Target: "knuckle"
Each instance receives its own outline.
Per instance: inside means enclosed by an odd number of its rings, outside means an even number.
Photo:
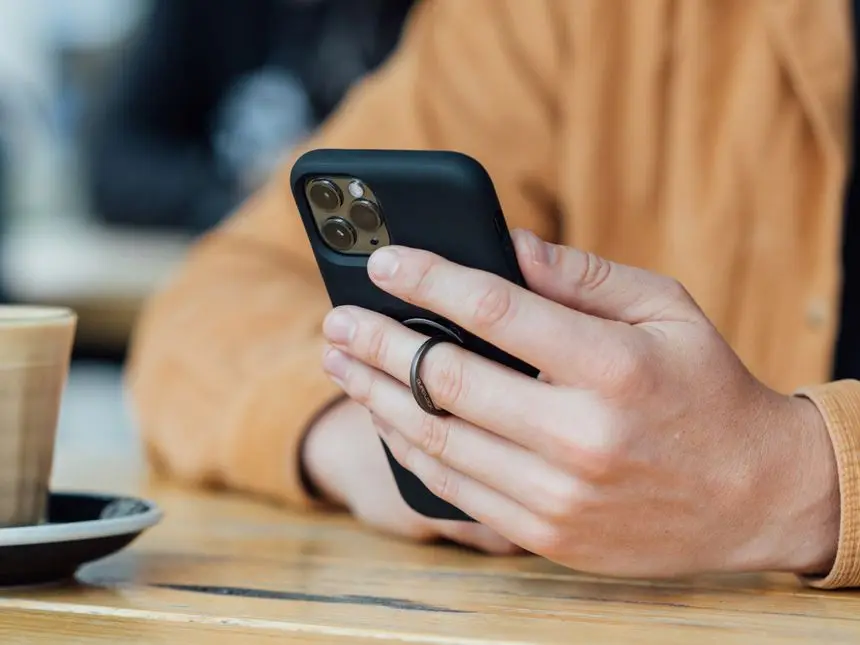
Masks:
[[[351,366],[341,375],[340,380],[342,381],[344,390],[349,396],[351,398],[356,400],[361,397],[361,392],[364,388],[364,384],[357,371],[353,365],[349,365]]]
[[[621,462],[620,451],[614,448],[605,448],[603,449],[591,449],[586,451],[578,458],[579,466],[579,471],[583,478],[595,484],[607,483],[621,470]]]
[[[446,407],[456,406],[466,396],[467,386],[465,369],[462,362],[450,351],[440,352],[439,358],[431,369],[429,388],[430,386],[433,396],[439,406]]]
[[[416,270],[411,290],[413,298],[420,300],[425,300],[432,294],[436,262],[426,256]]]
[[[578,278],[578,283],[580,288],[593,291],[600,288],[609,278],[612,272],[612,263],[598,255],[592,252],[585,252],[581,269]]]
[[[439,497],[447,501],[452,502],[458,498],[459,487],[457,478],[452,470],[446,467],[440,467],[439,471],[438,492]]]
[[[605,394],[613,397],[628,394],[641,388],[649,377],[649,364],[647,351],[638,343],[628,343],[619,346],[610,359],[606,362],[602,379],[605,387]]]
[[[435,495],[444,500],[452,503],[457,500],[459,487],[456,476],[453,470],[438,463],[433,469],[432,473],[429,473],[425,482],[427,486]]]
[[[429,543],[439,539],[439,532],[430,526],[425,525],[423,522],[414,522],[409,529],[410,533],[404,536],[404,537],[418,543]]]
[[[456,472],[434,459],[430,459],[417,447],[409,445],[402,448],[402,458],[398,460],[406,469],[414,473],[432,493],[444,500],[454,503],[459,495],[459,481]]]
[[[414,449],[405,441],[393,441],[389,439],[384,439],[385,443],[393,456],[396,462],[404,468],[410,470],[414,469],[415,463]]]
[[[691,296],[686,288],[679,280],[672,278],[666,278],[662,288],[666,298],[672,301],[686,301],[691,300]]]
[[[556,559],[563,553],[565,546],[565,536],[563,531],[560,527],[553,523],[541,522],[532,527],[524,541],[524,545],[532,552],[551,559]]]
[[[543,399],[524,408],[514,419],[521,432],[522,436],[533,438],[539,452],[544,455],[551,455],[564,454],[573,439],[570,422],[571,408],[566,405],[557,405],[556,401]],[[534,410],[540,410],[540,414],[536,414]]]
[[[591,497],[591,485],[610,483],[618,478],[628,466],[637,438],[635,421],[626,412],[592,397],[580,401],[580,411],[588,417],[589,421],[571,429],[569,424],[555,423],[556,428],[564,428],[561,432],[555,430],[541,452],[571,479],[554,488],[560,503],[567,502],[567,506],[576,510],[582,510],[583,506]]]
[[[418,477],[422,477],[421,466],[420,449],[405,442],[398,445],[391,445],[389,446],[396,460],[406,469],[412,472]]]
[[[408,521],[404,524],[399,524],[390,527],[389,532],[395,534],[399,534],[406,539],[421,543],[430,541],[436,538],[436,533],[427,525],[420,521]]]
[[[368,327],[364,344],[363,353],[370,362],[375,365],[382,365],[386,358],[388,349],[388,341],[389,335],[385,333],[384,326],[378,322],[374,322]]]
[[[424,413],[419,430],[420,434],[419,440],[419,444],[425,453],[435,458],[439,458],[443,456],[447,449],[451,429],[448,421],[440,417],[437,417]]]
[[[354,401],[366,407],[371,403],[374,387],[372,378],[364,378],[363,376],[352,373],[346,378],[347,389],[350,396]]]
[[[581,487],[575,479],[569,476],[565,476],[548,483],[543,489],[541,504],[542,510],[541,515],[552,520],[564,520],[576,514],[581,500]]]
[[[481,329],[485,329],[502,325],[512,314],[514,301],[511,289],[501,281],[492,281],[481,289],[475,303],[474,312],[474,324]]]
[[[643,361],[640,352],[628,346],[620,350],[608,366],[607,373],[608,380],[612,383],[622,387],[636,380],[643,370]]]
[[[627,447],[619,438],[610,437],[608,433],[601,433],[598,437],[594,438],[588,446],[578,446],[568,449],[565,461],[567,466],[573,470],[582,480],[595,484],[606,484],[618,477],[625,467]],[[574,503],[582,502],[578,498]]]

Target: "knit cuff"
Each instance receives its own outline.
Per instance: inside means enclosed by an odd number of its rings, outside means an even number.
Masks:
[[[830,572],[822,577],[802,577],[803,581],[810,586],[822,589],[834,589],[860,586],[860,381],[840,381],[829,384],[801,389],[795,394],[806,398],[816,405],[823,417],[833,445],[836,460],[839,483],[840,505],[840,530],[836,557]]]

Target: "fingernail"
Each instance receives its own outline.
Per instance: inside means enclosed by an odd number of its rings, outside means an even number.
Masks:
[[[329,348],[326,352],[323,358],[323,368],[327,373],[341,384],[347,373],[350,359],[342,352],[333,348]]]
[[[552,245],[548,244],[531,231],[525,230],[526,242],[530,251],[532,261],[537,264],[550,264],[554,257],[555,250]]]
[[[334,310],[327,315],[323,324],[323,332],[326,338],[330,341],[337,344],[348,344],[352,339],[356,329],[356,325],[351,315],[341,310]]]
[[[368,262],[368,271],[372,277],[381,280],[388,280],[394,277],[399,265],[399,261],[397,253],[394,249],[387,248],[378,250],[372,254]]]

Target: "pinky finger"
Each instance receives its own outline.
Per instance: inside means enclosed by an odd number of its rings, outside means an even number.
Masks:
[[[458,508],[505,539],[517,545],[527,545],[532,541],[532,537],[543,533],[543,522],[518,502],[447,466],[416,448],[394,429],[381,434],[383,439],[398,462],[417,476],[432,493]]]
[[[506,539],[487,527],[477,523],[455,522],[447,522],[443,521],[433,525],[439,534],[451,541],[487,554],[499,556],[510,556],[525,553],[525,550]]]

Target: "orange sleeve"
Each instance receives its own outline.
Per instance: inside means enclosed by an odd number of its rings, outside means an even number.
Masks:
[[[839,536],[836,557],[831,570],[821,577],[804,577],[804,581],[811,586],[823,589],[852,588],[860,587],[860,381],[844,380],[801,390],[796,394],[806,397],[816,405],[823,416],[833,445],[839,482],[840,514]]]
[[[313,418],[339,393],[321,371],[321,321],[330,306],[288,187],[289,162],[270,183],[214,232],[196,244],[179,273],[145,308],[133,339],[127,376],[132,400],[149,455],[164,472],[190,483],[227,487],[299,505],[312,503],[300,480],[299,445]],[[560,43],[551,0],[469,0],[424,0],[412,15],[399,50],[379,72],[355,87],[340,109],[304,147],[431,149],[454,149],[470,154],[483,163],[493,177],[509,222],[549,235],[554,231],[547,206],[555,183],[552,124],[556,116],[555,95]]]

